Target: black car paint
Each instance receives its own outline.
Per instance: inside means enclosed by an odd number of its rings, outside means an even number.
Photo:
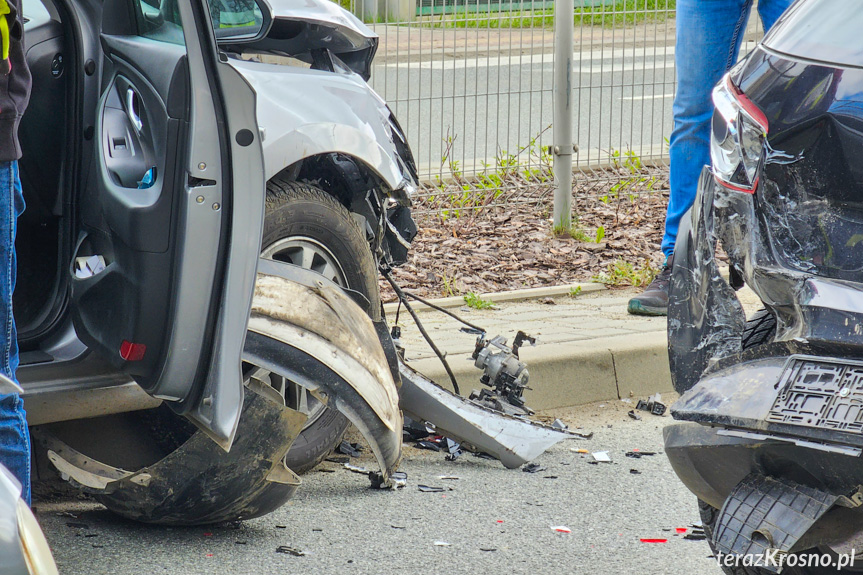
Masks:
[[[806,47],[794,48],[793,39],[800,37],[800,8],[830,4],[827,0],[797,3],[784,18],[785,23],[731,73],[731,81],[765,114],[769,125],[755,194],[732,190],[717,183],[708,167],[703,172],[695,205],[685,220],[676,246],[669,319],[669,353],[676,390],[684,394],[671,410],[675,419],[694,422],[670,427],[665,431],[667,454],[678,475],[696,495],[719,509],[729,492],[750,472],[788,476],[801,483],[848,496],[860,485],[860,458],[847,455],[863,445],[863,434],[849,429],[825,429],[766,421],[782,390],[779,384],[791,354],[851,364],[863,357],[863,83],[863,53],[846,50],[839,57],[856,65],[830,64],[831,52],[810,47],[818,43],[810,25]],[[718,240],[726,252],[733,275],[740,276],[777,318],[775,343],[743,350],[744,311],[721,271],[713,253]],[[729,438],[718,433],[722,429],[767,439]]]

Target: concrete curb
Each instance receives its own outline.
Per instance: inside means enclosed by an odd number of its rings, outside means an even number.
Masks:
[[[567,295],[577,288],[581,288],[580,294],[600,291],[608,289],[602,284],[596,283],[577,283],[568,285],[533,288],[501,292],[479,294],[483,300],[499,303],[548,297],[556,297]],[[450,297],[433,299],[429,298],[423,298],[438,306],[446,308],[455,308],[467,305],[463,296]],[[398,302],[384,304],[385,314],[394,314],[398,307]],[[411,306],[417,310],[431,309],[424,304],[411,300]]]
[[[521,358],[528,364],[531,390],[524,395],[530,408],[539,410],[568,407],[600,401],[645,397],[657,392],[672,392],[667,352],[667,338],[665,330],[638,334],[598,338],[586,341],[539,345],[534,348],[522,347]],[[474,367],[468,353],[447,356],[463,395],[468,396],[471,390],[482,387],[479,381],[480,371]],[[444,369],[438,358],[427,358],[409,363],[412,367],[448,389],[453,389]]]

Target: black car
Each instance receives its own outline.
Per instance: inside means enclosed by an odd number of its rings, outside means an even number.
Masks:
[[[704,167],[695,204],[682,225],[675,253],[669,314],[669,352],[675,388],[684,395],[672,408],[673,417],[682,422],[665,429],[666,451],[680,479],[699,499],[705,529],[726,573],[816,573],[818,568],[853,570],[853,557],[863,552],[863,292],[863,38],[863,12],[837,0],[806,0],[795,3],[753,52],[730,71],[714,91],[715,110],[711,140],[712,167]],[[763,302],[763,309],[747,319],[734,291],[745,285]],[[727,255],[728,274],[716,253],[717,239]]]

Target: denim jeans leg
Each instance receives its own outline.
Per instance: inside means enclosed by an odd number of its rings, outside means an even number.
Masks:
[[[14,245],[18,218],[25,208],[18,171],[17,162],[0,163],[0,330],[0,367],[3,373],[14,380],[19,361],[16,328],[12,311],[12,295],[17,277],[15,249]],[[30,447],[29,436],[22,399],[16,394],[0,395],[0,460],[21,482],[24,488],[23,497],[30,503]]]

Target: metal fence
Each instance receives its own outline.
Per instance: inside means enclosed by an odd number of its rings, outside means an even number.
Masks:
[[[480,187],[494,190],[492,201],[506,188],[506,202],[539,200],[550,194],[550,156],[546,148],[552,143],[553,27],[555,2],[540,0],[511,1],[473,0],[343,0],[343,5],[368,22],[381,38],[370,84],[390,103],[408,136],[423,180],[441,186],[440,182],[454,182],[458,189],[480,183]],[[579,151],[573,157],[577,185],[589,191],[591,182],[605,182],[650,165],[666,164],[675,79],[674,60],[674,0],[576,0],[572,85],[574,110],[573,133]],[[752,17],[746,40],[753,40],[758,34],[754,22]],[[434,184],[425,192],[428,197],[437,193]]]

